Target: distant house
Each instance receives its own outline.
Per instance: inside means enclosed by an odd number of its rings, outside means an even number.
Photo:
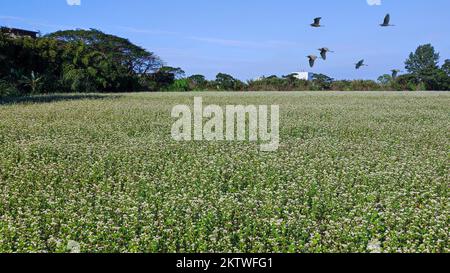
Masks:
[[[304,80],[308,81],[312,80],[313,74],[314,73],[306,72],[294,72],[290,75],[292,75],[296,78],[300,80]]]
[[[283,78],[289,77],[293,77],[300,80],[304,80],[309,81],[313,80],[314,73],[306,72],[294,72],[287,75],[288,76],[283,76]],[[266,77],[262,76],[262,77],[255,78],[254,81],[258,81],[266,79],[269,79],[273,77],[278,77],[276,76],[272,76]]]
[[[29,37],[34,39],[37,38],[38,34],[39,34],[38,32],[20,29],[13,28],[1,27],[0,29],[1,33],[7,34],[8,35],[14,38],[23,37]]]

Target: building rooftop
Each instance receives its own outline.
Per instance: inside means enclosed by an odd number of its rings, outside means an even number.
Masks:
[[[1,27],[0,30],[3,33],[8,34],[14,37],[28,37],[35,38],[38,36],[39,32],[21,29],[4,27]]]

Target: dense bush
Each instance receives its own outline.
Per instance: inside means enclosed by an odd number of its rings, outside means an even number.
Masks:
[[[11,96],[15,96],[19,95],[19,93],[15,86],[9,82],[2,80],[0,80],[0,98],[5,97]]]
[[[247,86],[247,90],[252,91],[302,91],[311,90],[311,86],[309,81],[304,80],[300,80],[296,78],[292,75],[288,75],[281,78],[276,76],[264,77],[258,80],[248,81]]]
[[[331,90],[336,91],[351,91],[352,86],[352,82],[347,80],[341,80],[339,81],[334,81],[331,85]]]
[[[64,92],[91,92],[95,91],[102,92],[129,91],[147,89],[152,86],[158,86],[157,82],[152,84],[147,81],[141,81],[141,77],[148,77],[162,68],[162,62],[155,54],[133,44],[125,39],[103,33],[97,30],[76,30],[74,31],[60,31],[37,39],[25,38],[14,38],[4,35],[0,35],[0,79],[17,86],[21,94],[49,92],[53,91]],[[142,86],[143,82],[149,86]]]
[[[188,79],[177,79],[179,80],[175,80],[167,89],[167,91],[190,91],[191,89],[190,84]]]
[[[434,47],[430,44],[426,44],[418,47],[415,52],[411,53],[405,63],[405,66],[408,72],[415,78],[416,82],[421,83],[428,90],[449,90],[450,86],[449,64],[449,60],[446,60],[443,66],[440,69],[439,65],[440,54],[435,51]]]

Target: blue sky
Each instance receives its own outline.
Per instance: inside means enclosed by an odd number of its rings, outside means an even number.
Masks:
[[[0,11],[0,25],[39,30],[44,34],[61,29],[82,28],[96,28],[105,32],[128,38],[133,42],[159,55],[168,65],[181,67],[189,74],[203,74],[212,79],[218,72],[228,73],[243,80],[265,75],[283,75],[296,71],[307,71],[326,74],[337,79],[376,78],[394,68],[403,68],[408,54],[421,44],[432,43],[441,54],[442,61],[450,56],[450,0],[382,0],[380,5],[369,5],[367,0],[173,0],[81,0],[81,5],[68,5],[67,1],[76,2],[80,0],[2,0]],[[325,46],[335,51],[326,62],[318,61],[315,68],[310,70],[306,56],[318,53],[317,49]],[[393,28],[382,28],[378,26],[386,13],[391,13]],[[308,27],[313,18],[322,16],[325,28],[315,29]],[[353,63],[364,58],[369,66],[356,72]],[[380,0],[368,0],[376,3]]]

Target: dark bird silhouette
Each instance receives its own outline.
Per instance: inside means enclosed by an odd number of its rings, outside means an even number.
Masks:
[[[321,22],[322,17],[319,17],[314,19],[314,23],[311,24],[312,27],[317,27],[315,28],[321,27],[325,27],[322,25],[320,25],[320,20]]]
[[[310,55],[306,57],[310,60],[309,61],[310,67],[313,67],[317,58],[318,57],[314,55]]]
[[[359,62],[354,65],[356,65],[355,68],[358,69],[359,69],[364,66],[368,66],[364,64],[364,60],[360,60]]]
[[[329,52],[334,53],[334,51],[332,51],[329,49],[325,47],[323,48],[318,49],[320,52],[322,59],[325,60],[327,59],[327,53]]]
[[[383,24],[380,24],[381,27],[389,27],[394,26],[396,25],[391,25],[390,22],[390,14],[387,14],[385,17]]]
[[[397,69],[393,69],[392,71],[391,69],[392,74],[392,78],[395,79],[397,78],[398,74],[399,73],[403,71]]]

